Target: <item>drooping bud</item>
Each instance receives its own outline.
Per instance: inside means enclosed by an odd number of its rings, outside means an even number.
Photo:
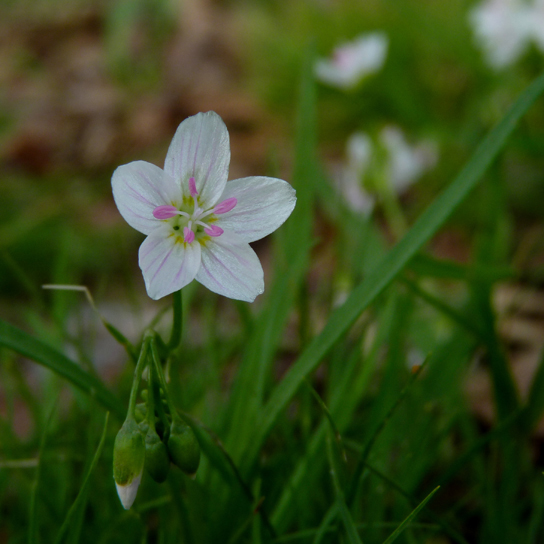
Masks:
[[[149,428],[145,440],[145,448],[146,452],[145,467],[149,474],[156,482],[161,483],[165,481],[169,471],[170,465],[170,460],[166,446],[161,440],[157,433],[153,429]]]
[[[200,459],[200,447],[192,429],[185,423],[181,419],[175,418],[172,422],[170,429],[170,435],[168,439],[168,452],[173,463],[186,473],[192,475],[196,473]]]
[[[124,423],[117,435],[114,443],[113,460],[113,474],[119,497],[123,506],[126,510],[130,509],[135,499],[142,475],[145,459],[145,447],[144,438],[135,420],[129,417]]]

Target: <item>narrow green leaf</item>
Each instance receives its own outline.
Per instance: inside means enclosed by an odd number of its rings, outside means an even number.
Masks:
[[[407,517],[387,539],[383,544],[390,544],[396,540],[405,529],[409,526],[412,521],[417,515],[425,506],[440,488],[441,487],[437,487],[407,516]]]
[[[252,465],[262,445],[275,423],[278,416],[285,408],[307,375],[315,369],[334,344],[351,326],[359,316],[385,289],[416,254],[436,233],[456,208],[474,188],[487,168],[495,158],[520,119],[544,90],[544,75],[540,75],[521,95],[501,121],[482,142],[472,157],[456,178],[436,199],[419,218],[407,234],[372,270],[367,277],[352,293],[345,303],[333,313],[323,330],[309,345],[273,392],[263,411],[264,417],[246,456],[247,463]]]
[[[544,412],[544,350],[543,350],[538,368],[534,376],[531,386],[526,406],[524,412],[526,428],[532,431],[541,418]]]
[[[337,516],[338,512],[338,504],[335,502],[324,517],[314,537],[313,544],[321,544],[323,539],[330,529],[332,524],[335,520]]]
[[[253,493],[244,480],[236,464],[226,450],[221,441],[212,430],[188,414],[183,413],[182,415],[187,424],[191,427],[196,436],[203,453],[208,459],[210,463],[220,474],[226,483],[230,485],[238,485],[248,500],[248,504],[255,504],[255,498]],[[264,509],[259,508],[259,513],[265,526],[273,538],[277,535]]]
[[[40,440],[38,455],[38,462],[34,480],[32,485],[31,494],[29,505],[28,543],[29,544],[39,544],[38,529],[38,514],[37,501],[39,492],[43,460],[45,449],[47,435],[55,412],[57,403],[55,402],[48,415],[45,424]]]
[[[105,418],[104,426],[100,441],[90,466],[84,479],[82,485],[74,502],[70,508],[62,525],[58,533],[54,544],[60,544],[69,527],[71,521],[75,515],[81,512],[85,505],[86,494],[91,475],[99,460],[105,442],[107,427],[109,416],[109,411]]]
[[[336,507],[344,526],[346,533],[348,542],[352,544],[363,544],[360,538],[350,512],[346,504],[340,481],[340,472],[342,468],[339,458],[339,454],[338,447],[335,447],[337,441],[334,435],[334,430],[331,425],[327,443],[327,451],[329,460],[330,470],[336,497]]]
[[[298,104],[294,170],[291,182],[297,192],[297,203],[292,215],[275,236],[278,243],[275,248],[275,260],[274,282],[267,300],[267,306],[257,321],[237,376],[228,415],[229,431],[227,442],[230,451],[237,461],[245,456],[248,445],[253,443],[255,430],[260,424],[266,380],[284,328],[298,290],[307,270],[312,241],[313,208],[316,161],[316,103],[313,69],[313,53],[310,49],[306,55],[302,73]]]
[[[427,357],[423,363],[415,373],[410,376],[410,379],[400,392],[395,401],[388,410],[370,437],[366,444],[361,456],[358,461],[352,480],[350,488],[348,492],[347,503],[351,505],[356,496],[357,488],[369,455],[373,446],[383,430],[391,419],[397,409],[401,404],[406,395],[424,367],[427,363],[428,359]]]
[[[0,345],[7,347],[43,366],[48,368],[67,380],[74,385],[94,398],[108,410],[114,413],[122,419],[125,415],[125,409],[119,399],[96,377],[86,372],[67,357],[50,346],[18,328],[0,319]]]

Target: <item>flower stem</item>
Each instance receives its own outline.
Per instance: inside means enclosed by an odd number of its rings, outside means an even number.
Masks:
[[[137,395],[138,389],[143,371],[147,363],[147,356],[150,342],[151,342],[154,333],[147,331],[144,335],[143,341],[136,367],[134,373],[134,377],[131,392],[128,411],[127,415],[127,419],[134,419]]]
[[[159,378],[159,382],[165,393],[165,396],[171,416],[173,420],[177,418],[177,413],[174,407],[168,394],[167,385],[164,375],[160,359],[154,338],[151,342],[151,350],[152,358],[154,365],[156,371]]]
[[[173,293],[173,323],[171,335],[170,340],[168,344],[168,348],[170,351],[176,349],[179,345],[181,341],[182,333],[182,326],[183,322],[182,313],[182,291],[180,290]]]

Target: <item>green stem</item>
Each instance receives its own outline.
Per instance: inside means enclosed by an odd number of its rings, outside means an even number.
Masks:
[[[127,415],[127,419],[134,419],[135,410],[136,404],[137,394],[143,371],[147,363],[147,356],[149,345],[153,338],[154,333],[151,331],[146,331],[143,341],[138,360],[134,373],[134,377],[131,392],[129,403],[129,407]]]
[[[179,346],[181,342],[183,321],[182,314],[182,291],[180,290],[173,293],[173,323],[170,341],[169,341],[168,345],[168,349],[171,351],[175,349]]]
[[[146,419],[150,429],[156,433],[155,422],[155,387],[154,389],[155,381],[155,370],[153,364],[149,366],[149,380],[147,404],[147,415]],[[160,392],[158,402],[160,405]]]
[[[155,338],[151,338],[151,348],[152,358],[154,365],[156,371],[159,378],[160,384],[163,389],[165,393],[165,396],[172,419],[179,419],[175,408],[171,401],[170,397],[168,393],[167,384],[164,375],[160,359],[156,345]]]

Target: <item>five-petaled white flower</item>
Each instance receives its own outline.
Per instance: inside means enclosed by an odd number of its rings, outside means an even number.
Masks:
[[[366,75],[377,72],[384,65],[388,47],[388,37],[383,31],[360,35],[354,40],[336,47],[331,59],[319,59],[315,66],[315,75],[323,82],[342,89],[349,89],[356,86]]]
[[[118,167],[112,177],[113,196],[120,213],[131,226],[147,236],[139,249],[139,265],[142,270],[147,291],[151,298],[158,299],[179,290],[195,279],[212,291],[233,299],[252,301],[264,290],[263,271],[259,260],[249,243],[260,239],[274,231],[289,217],[296,203],[295,190],[286,181],[268,177],[248,177],[227,182],[230,154],[228,131],[220,116],[210,111],[187,118],[179,126],[168,150],[163,170],[149,162],[137,161]]]

